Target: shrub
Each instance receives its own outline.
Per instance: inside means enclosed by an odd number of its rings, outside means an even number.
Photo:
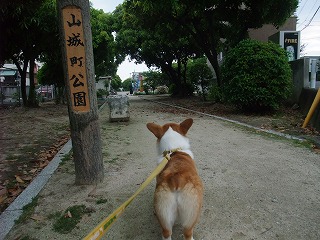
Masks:
[[[158,86],[155,90],[155,94],[167,94],[169,90],[167,86],[163,85],[164,86]]]
[[[290,96],[292,92],[292,74],[286,53],[279,45],[272,43],[264,43],[253,40],[244,40],[228,52],[221,69],[223,82],[223,91],[225,100],[244,110],[256,111],[275,110],[279,108],[280,104]]]
[[[213,84],[209,87],[208,94],[208,100],[216,102],[221,102],[223,97],[222,94],[221,89],[217,84]]]
[[[101,98],[103,96],[107,96],[108,94],[107,90],[99,88],[99,90],[98,88],[96,93],[98,98]]]
[[[207,97],[209,89],[210,84],[213,82],[213,75],[210,69],[207,64],[206,57],[201,57],[203,58],[199,58],[193,59],[188,62],[187,71],[187,77],[189,81],[193,84],[194,88],[200,96],[202,96],[203,100],[205,101]]]
[[[194,88],[192,84],[191,83],[187,83],[185,84],[180,84],[182,85],[178,88],[175,84],[171,84],[169,88],[169,92],[172,96],[179,97],[184,97],[193,96]]]

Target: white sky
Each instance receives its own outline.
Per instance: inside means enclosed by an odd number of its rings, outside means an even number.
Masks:
[[[127,58],[118,68],[117,73],[120,77],[122,81],[126,80],[126,79],[131,77],[133,72],[140,72],[149,71],[148,67],[144,64],[136,64],[135,65],[134,60],[130,62]],[[93,5],[93,8],[97,9],[101,9],[105,12],[113,12],[118,5],[123,3],[123,0],[90,0]]]
[[[301,31],[301,45],[306,43],[306,48],[303,55],[310,56],[320,56],[320,0],[300,0],[298,8],[296,12],[297,16],[298,16],[297,31]]]
[[[298,8],[296,12],[297,16],[298,16],[297,31],[301,31],[301,45],[306,43],[306,47],[302,55],[309,56],[320,56],[320,0],[300,0]],[[123,81],[128,78],[130,78],[133,72],[138,72],[149,71],[145,64],[135,64],[134,62],[130,62],[126,59],[119,67],[117,73]],[[103,9],[104,12],[110,12],[114,11],[117,5],[122,4],[123,0],[90,0],[92,3],[94,8],[99,9]]]

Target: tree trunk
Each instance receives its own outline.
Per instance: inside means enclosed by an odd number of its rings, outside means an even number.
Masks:
[[[218,46],[217,42],[221,40],[217,39],[214,39],[214,32],[216,28],[211,24],[210,27],[210,32],[204,32],[202,31],[201,22],[199,21],[194,21],[193,24],[194,29],[190,28],[187,28],[187,29],[191,35],[192,35],[200,50],[203,51],[206,56],[211,64],[215,72],[218,86],[221,87],[222,83],[220,68],[217,57],[218,57],[217,50]]]
[[[92,42],[90,19],[90,10],[89,1],[85,0],[80,0],[76,1],[70,0],[60,0],[56,2],[59,15],[60,25],[61,44],[63,53],[63,61],[65,81],[67,89],[70,125],[73,148],[73,154],[75,166],[75,182],[80,185],[91,184],[96,184],[103,181],[104,173],[100,127],[98,116],[98,107],[96,95]],[[74,67],[70,63],[70,57],[82,58],[81,66]],[[70,40],[72,36],[76,37],[72,43]],[[70,52],[75,55],[70,56]],[[77,79],[75,81],[75,75],[77,75]]]
[[[222,82],[221,75],[220,67],[218,62],[217,55],[216,51],[215,50],[213,51],[207,51],[205,54],[213,68],[215,72],[217,80],[217,84],[220,88],[222,86]],[[215,53],[212,53],[213,52]]]
[[[21,95],[23,103],[23,106],[27,106],[27,102],[26,85],[26,75],[28,63],[28,59],[26,58],[24,59],[23,68],[21,68],[20,64],[17,58],[15,57],[13,57],[13,61],[15,64],[19,72],[21,78],[20,81],[20,85]]]
[[[177,73],[173,68],[173,67],[168,64],[166,64],[161,66],[161,70],[168,76],[171,81],[175,86],[174,91],[172,93],[173,96],[177,96],[180,95],[182,87],[182,84],[181,79]]]
[[[29,91],[28,102],[27,100],[28,107],[38,107],[37,98],[36,100],[35,85],[35,79],[34,75],[35,59],[33,58],[30,59],[29,71],[29,75],[30,85]]]

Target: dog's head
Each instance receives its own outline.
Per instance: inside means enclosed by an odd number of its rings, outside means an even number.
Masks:
[[[186,135],[189,129],[192,125],[193,123],[193,119],[190,118],[185,120],[179,124],[175,123],[169,123],[165,124],[162,126],[159,125],[154,123],[147,123],[147,128],[160,140],[168,130],[170,128],[174,131],[178,133],[183,136],[187,136]]]
[[[148,122],[147,127],[157,138],[158,148],[159,154],[163,153],[165,151],[170,151],[170,150],[179,148],[183,150],[185,149],[189,149],[190,148],[189,141],[186,137],[186,135],[193,123],[193,119],[190,118],[185,120],[179,124],[175,123],[168,123],[163,125],[163,126],[153,123],[149,123]]]

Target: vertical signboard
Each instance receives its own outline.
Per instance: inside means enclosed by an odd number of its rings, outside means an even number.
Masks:
[[[286,51],[288,56],[288,60],[291,61],[296,60],[300,58],[300,31],[280,31],[270,36],[269,36],[268,40],[278,44]]]
[[[288,55],[288,60],[291,61],[295,60],[299,58],[300,47],[299,42],[299,33],[297,32],[288,32],[284,31],[283,34],[283,47],[286,51]]]
[[[57,0],[57,7],[61,45],[65,81],[68,91],[68,103],[70,126],[72,142],[75,171],[75,184],[96,184],[103,181],[104,173],[101,138],[98,107],[96,99],[96,93],[94,75],[94,67],[92,43],[92,36],[90,22],[90,6],[88,0],[79,0],[75,1],[65,0]]]
[[[62,12],[65,36],[65,43],[67,59],[67,63],[68,81],[70,92],[69,91],[71,102],[73,112],[90,112],[90,106],[88,94],[88,88],[86,66],[84,34],[83,28],[82,19],[81,9],[75,6],[67,6],[62,9]]]
[[[143,92],[144,91],[143,84],[143,79],[144,81],[142,74],[139,73],[140,89],[140,92]]]

